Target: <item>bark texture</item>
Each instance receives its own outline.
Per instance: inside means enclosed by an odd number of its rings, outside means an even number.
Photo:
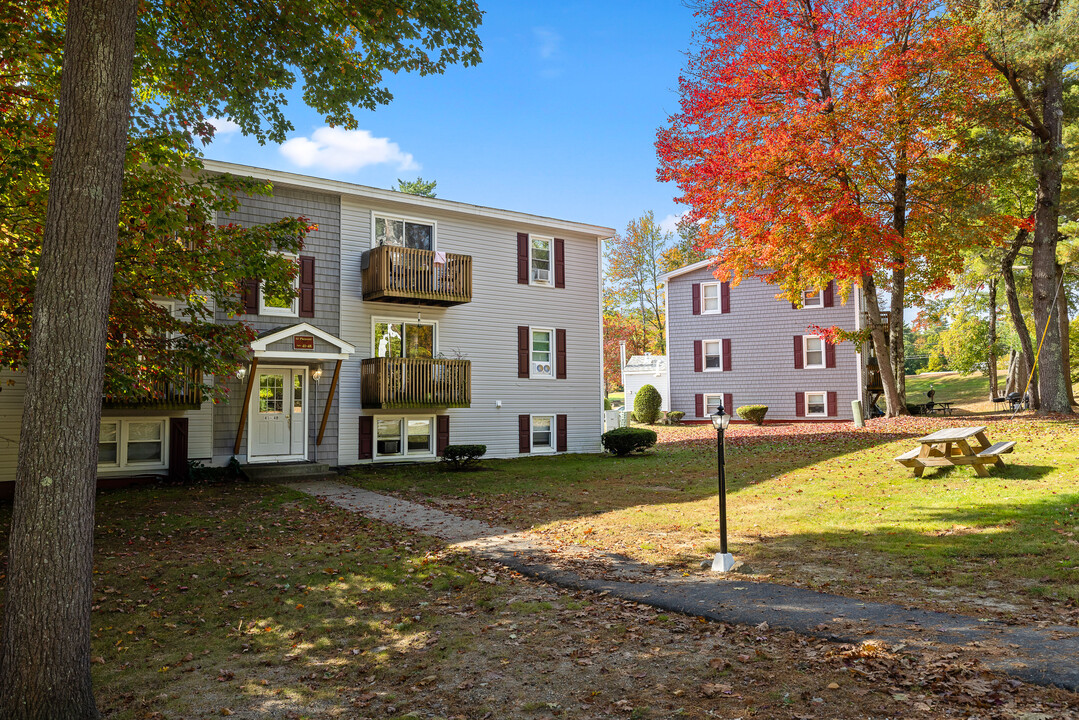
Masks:
[[[905,280],[905,258],[896,256],[893,260],[895,268],[892,272],[892,283],[890,308],[889,347],[899,401],[905,409],[906,399],[905,376],[905,338],[904,334]],[[897,235],[905,238],[907,203],[907,191],[908,181],[906,172],[896,172],[894,187],[893,227]],[[905,149],[901,149],[897,158],[901,167],[905,167],[907,158]]]
[[[907,414],[906,406],[898,393],[895,376],[879,309],[875,280],[871,274],[863,275],[862,282],[874,351],[877,360],[883,386],[886,404],[886,416],[891,417]]]
[[[117,238],[124,157],[129,118],[137,0],[72,0],[69,6],[49,200],[34,305],[25,401],[9,551],[9,568],[0,655],[0,716],[8,720],[82,720],[98,717],[91,686],[90,655],[94,491],[108,311]]]
[[[999,397],[998,378],[998,358],[996,350],[997,342],[997,304],[998,296],[997,287],[998,281],[996,277],[989,279],[988,290],[989,324],[989,347],[987,367],[989,378],[989,388],[990,400]]]
[[[1031,368],[1034,362],[1034,350],[1030,334],[1020,306],[1013,268],[1015,260],[1021,250],[1026,244],[1030,233],[1025,229],[1020,229],[1013,240],[1011,245],[1001,261],[1001,272],[1005,285],[1005,293],[1013,326],[1020,342],[1026,374],[1020,386],[1016,389],[1008,392],[1021,392],[1025,389]],[[1038,389],[1037,384],[1032,382],[1030,386],[1033,407],[1037,408],[1039,404]]]
[[[1070,380],[1071,366],[1070,327],[1070,320],[1067,291],[1064,287],[1064,267],[1058,263],[1056,266],[1058,287],[1056,315],[1059,326],[1059,331],[1061,339],[1062,357],[1062,365],[1065,376],[1065,384],[1069,402],[1073,407],[1076,403],[1073,386]]]

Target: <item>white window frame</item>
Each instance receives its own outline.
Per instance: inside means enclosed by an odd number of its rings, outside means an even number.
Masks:
[[[826,391],[808,391],[804,393],[805,413],[805,417],[828,417],[828,395]],[[822,397],[823,412],[810,412],[810,401],[809,399],[811,395],[818,395]]]
[[[709,417],[714,411],[717,406],[724,404],[724,393],[707,393],[703,395],[704,413],[704,417]],[[723,407],[726,415],[734,415],[732,408]],[[714,400],[711,403],[710,398]]]
[[[556,336],[556,330],[552,328],[529,326],[529,371],[531,379],[555,379],[557,375],[557,369],[556,365],[557,359]],[[545,332],[549,333],[550,340],[549,359],[551,370],[549,374],[537,372],[533,358],[534,344],[534,336],[536,332]]]
[[[723,371],[723,339],[709,339],[701,341],[702,371],[707,372],[719,372]],[[719,367],[708,367],[707,364],[708,353],[706,352],[706,348],[709,343],[714,343],[718,345],[718,352],[716,356],[719,360]]]
[[[376,218],[381,218],[385,220],[400,220],[400,221],[432,226],[432,244],[431,251],[437,250],[438,229],[437,222],[431,219],[394,213],[377,211],[372,210],[370,220],[370,246],[372,250],[378,247],[376,231],[375,227],[376,223]]]
[[[168,469],[169,437],[169,417],[115,417],[111,416],[101,418],[99,425],[100,433],[100,425],[116,423],[117,427],[117,462],[108,464],[97,464],[98,473],[122,472],[136,470],[141,471],[152,471]],[[131,422],[159,423],[161,427],[161,462],[129,462],[128,457],[128,440],[129,432],[128,427]]]
[[[824,308],[823,299],[823,290],[815,290],[817,291],[808,290],[801,293],[802,304],[801,309],[818,308]],[[808,296],[811,292],[815,292],[816,296],[813,303],[809,302]]]
[[[528,234],[528,266],[529,284],[534,286],[545,287],[555,287],[555,247],[554,238],[540,235]],[[541,240],[546,242],[548,247],[548,281],[543,281],[533,279],[533,240]]]
[[[808,369],[822,369],[826,368],[827,359],[826,356],[826,343],[824,339],[819,336],[813,335],[803,335],[803,368]],[[810,364],[809,359],[809,349],[808,347],[810,339],[819,340],[821,344],[820,352],[821,356],[821,360],[820,364]]]
[[[718,314],[722,313],[722,283],[701,283],[701,314]],[[715,296],[716,305],[715,309],[707,310],[706,303],[705,288],[712,288],[713,286],[716,290],[716,298]]]
[[[557,419],[556,415],[550,414],[536,414],[530,416],[529,434],[530,444],[530,453],[539,454],[553,453],[557,452]],[[550,422],[550,445],[537,447],[535,440],[535,419],[541,419],[546,417]]]
[[[419,458],[431,458],[437,456],[437,426],[436,415],[375,415],[373,422],[374,426],[372,436],[372,459],[379,461],[407,461]],[[380,420],[397,420],[400,437],[401,452],[396,454],[382,454],[378,452],[378,424]],[[424,453],[409,453],[407,447],[408,441],[407,422],[417,420],[427,421],[430,427],[429,440],[429,450]]]
[[[433,345],[432,358],[437,358],[439,355],[439,321],[424,319],[418,322],[413,318],[403,317],[371,316],[371,358],[378,357],[377,352],[376,338],[377,324],[381,323],[390,324],[417,325],[431,325],[434,327],[433,334]],[[402,349],[404,346],[404,340],[402,337]]]
[[[299,256],[291,253],[277,253],[277,254],[290,260],[297,264],[297,271],[293,278],[292,284],[293,296],[290,306],[287,308],[282,308],[269,306],[265,303],[267,295],[264,281],[260,282],[259,287],[259,315],[275,316],[280,317],[298,317],[299,293]]]

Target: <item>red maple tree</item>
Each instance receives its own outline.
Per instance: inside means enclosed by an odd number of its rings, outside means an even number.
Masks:
[[[765,0],[716,0],[699,9],[698,47],[680,81],[681,109],[659,133],[656,144],[662,180],[676,182],[700,229],[699,244],[716,252],[717,276],[737,280],[761,272],[794,300],[802,290],[835,279],[843,290],[862,287],[874,350],[880,364],[889,415],[904,414],[902,311],[908,294],[944,288],[961,264],[961,247],[995,240],[1005,222],[989,210],[985,188],[965,177],[961,160],[969,132],[963,121],[975,97],[987,91],[989,70],[977,62],[963,28],[950,22],[937,0]],[[890,324],[878,305],[877,290],[880,280],[892,291]]]

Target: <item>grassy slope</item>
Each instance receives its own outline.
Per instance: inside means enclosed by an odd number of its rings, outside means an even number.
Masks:
[[[780,580],[885,598],[897,597],[974,609],[987,602],[1010,603],[1043,613],[1079,599],[1079,481],[1074,470],[1079,448],[1079,432],[1074,424],[1026,419],[995,423],[989,430],[990,440],[1016,439],[1018,450],[987,478],[978,478],[969,467],[929,472],[920,480],[891,459],[913,446],[912,438],[938,427],[957,424],[955,418],[905,419],[874,423],[860,432],[845,425],[802,425],[756,429],[742,424],[728,433],[729,526],[735,553],[758,570]],[[485,471],[458,474],[403,467],[356,471],[355,479],[366,487],[415,495],[460,497],[463,501],[456,511],[537,530],[562,539],[616,550],[643,559],[693,570],[698,560],[717,550],[715,443],[710,427],[661,428],[662,442],[650,455],[630,457],[570,456],[487,462]]]

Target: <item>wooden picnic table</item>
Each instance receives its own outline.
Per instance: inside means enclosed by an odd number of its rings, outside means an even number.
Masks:
[[[926,467],[938,467],[971,465],[977,474],[984,477],[990,475],[985,465],[1003,465],[1002,454],[1013,452],[1015,441],[1005,441],[991,444],[985,434],[986,426],[974,426],[943,429],[918,439],[920,446],[894,459],[904,466],[913,468],[916,477],[921,477]],[[976,445],[972,447],[972,438]]]

